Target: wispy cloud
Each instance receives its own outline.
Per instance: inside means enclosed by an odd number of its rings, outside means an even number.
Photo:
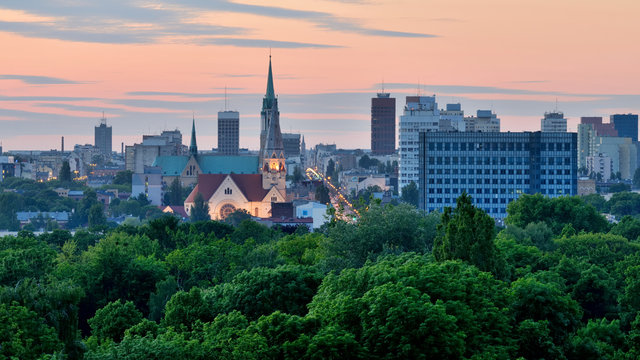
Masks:
[[[302,42],[282,41],[259,39],[237,38],[196,38],[191,42],[201,45],[207,45],[211,44],[233,46],[237,47],[266,48],[270,47],[273,48],[339,48],[343,46],[327,44],[308,43]]]
[[[0,80],[19,80],[27,84],[42,85],[72,84],[80,84],[85,83],[66,79],[51,77],[43,76],[23,75],[5,74],[0,76]]]
[[[246,4],[222,0],[161,0],[151,3],[139,0],[122,0],[100,1],[80,0],[76,1],[56,0],[32,0],[28,1],[8,0],[0,4],[0,9],[20,11],[27,17],[39,17],[56,20],[35,22],[22,19],[11,21],[4,19],[0,22],[0,31],[16,33],[30,37],[56,39],[79,42],[128,44],[139,43],[153,43],[172,40],[177,37],[186,37],[188,42],[246,47],[314,48],[332,48],[338,45],[285,41],[272,41],[253,39],[249,36],[253,30],[248,23],[245,27],[235,27],[212,24],[194,23],[193,19],[202,11],[239,13],[283,19],[295,19],[309,22],[322,29],[332,31],[356,33],[368,36],[429,38],[437,35],[386,29],[371,28],[361,24],[355,19],[344,18],[327,12],[303,10],[273,6]],[[229,35],[246,37],[241,39],[225,37]],[[198,39],[203,36],[210,37],[203,40]]]

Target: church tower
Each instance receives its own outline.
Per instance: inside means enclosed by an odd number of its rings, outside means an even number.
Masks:
[[[286,171],[283,142],[279,121],[279,113],[277,100],[274,90],[271,60],[270,55],[269,62],[267,89],[264,99],[261,113],[260,158],[263,185],[263,189],[271,189],[274,185],[280,192],[285,192],[286,188]]]
[[[196,140],[195,121],[195,117],[193,117],[192,124],[191,140],[189,148],[189,152],[191,156],[197,156],[198,152]]]

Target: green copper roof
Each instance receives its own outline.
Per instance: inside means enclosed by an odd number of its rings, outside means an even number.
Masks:
[[[157,166],[161,168],[163,176],[179,176],[187,165],[189,158],[188,156],[158,156],[154,162],[152,166]]]
[[[191,140],[189,150],[190,154],[195,156],[198,152],[196,140],[195,121],[194,117],[193,119],[192,126]]]
[[[273,80],[272,70],[271,59],[271,55],[269,58],[268,83],[267,84],[267,89],[265,97],[269,99],[273,99],[275,98],[275,94]]]
[[[258,156],[228,156],[206,155],[201,155],[196,159],[203,174],[228,174],[232,173],[239,174],[257,174],[259,169],[259,161]],[[158,156],[152,165],[162,168],[162,176],[179,176],[185,168],[189,160],[190,156]]]
[[[227,174],[231,173],[240,174],[257,174],[260,167],[259,164],[259,160],[258,156],[222,156],[213,155],[209,156],[200,156],[198,160],[202,173],[209,174]]]

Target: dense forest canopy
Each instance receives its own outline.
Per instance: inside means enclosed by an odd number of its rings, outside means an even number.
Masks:
[[[273,230],[246,219],[234,225],[211,221],[181,223],[174,217],[161,217],[141,225],[76,231],[56,230],[37,236],[27,230],[0,240],[0,358],[28,359],[518,359],[637,359],[640,355],[640,227],[633,208],[621,222],[611,226],[598,211],[608,202],[574,197],[553,199],[526,195],[509,205],[505,228],[495,228],[493,221],[463,194],[456,207],[441,214],[425,214],[406,204],[384,207],[372,202],[355,224],[333,219],[317,232]],[[614,202],[634,202],[634,198],[620,195]]]

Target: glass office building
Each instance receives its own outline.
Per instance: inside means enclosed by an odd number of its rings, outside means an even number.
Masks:
[[[506,215],[507,204],[522,195],[540,193],[546,196],[554,197],[577,194],[577,134],[557,132],[490,132],[486,133],[466,132],[449,133],[441,132],[421,132],[419,147],[419,174],[420,208],[429,211],[442,211],[445,206],[454,207],[457,199],[464,191],[473,197],[474,205],[482,209],[495,219],[503,219]]]

